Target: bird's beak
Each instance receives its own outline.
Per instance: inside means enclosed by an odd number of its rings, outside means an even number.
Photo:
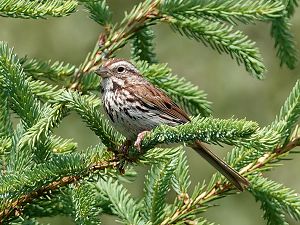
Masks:
[[[105,68],[102,66],[101,66],[96,70],[95,71],[96,74],[101,76],[102,78],[106,78],[111,76],[111,75],[110,71],[106,68]]]

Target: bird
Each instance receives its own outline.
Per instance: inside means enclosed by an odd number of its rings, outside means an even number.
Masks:
[[[102,78],[100,89],[104,109],[113,124],[113,127],[126,137],[128,143],[133,143],[139,149],[142,140],[146,133],[160,125],[165,124],[171,126],[175,126],[187,123],[191,121],[187,113],[181,108],[162,90],[155,86],[144,78],[134,64],[127,60],[119,58],[113,58],[107,60],[94,72]],[[243,191],[250,186],[249,181],[215,154],[198,139],[189,144],[189,147],[193,148],[196,152],[206,160],[231,182],[239,191]]]

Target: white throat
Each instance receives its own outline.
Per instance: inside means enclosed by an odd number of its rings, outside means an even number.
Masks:
[[[104,93],[110,91],[117,91],[115,90],[119,87],[123,87],[124,85],[124,80],[116,77],[107,77],[109,78],[104,78],[101,83],[101,86]]]

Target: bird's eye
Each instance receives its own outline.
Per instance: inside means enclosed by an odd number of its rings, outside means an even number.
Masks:
[[[125,71],[125,68],[123,66],[119,66],[117,69],[118,72],[121,73]]]

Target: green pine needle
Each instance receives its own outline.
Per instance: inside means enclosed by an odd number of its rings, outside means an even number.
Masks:
[[[18,144],[21,148],[26,145],[33,146],[35,146],[39,141],[44,139],[48,136],[50,132],[60,121],[62,119],[65,112],[64,108],[59,104],[55,104],[57,105],[47,106],[46,104],[44,108],[43,106],[43,114],[39,120],[31,127],[24,133]]]
[[[74,0],[46,0],[42,1],[36,0],[0,0],[0,15],[5,17],[26,18],[45,18],[46,16],[59,17],[66,16],[74,12],[75,12],[78,3]]]
[[[42,106],[41,104],[33,94],[29,84],[26,80],[26,76],[22,69],[17,56],[13,53],[12,49],[9,49],[6,43],[0,41],[0,72],[3,79],[1,82],[4,87],[4,89],[12,102],[12,108],[23,120],[27,127],[32,127],[38,119],[40,115]]]
[[[258,49],[254,47],[255,43],[253,41],[249,40],[247,36],[240,31],[234,31],[234,27],[217,21],[213,21],[206,19],[193,17],[187,18],[180,16],[168,18],[168,21],[174,30],[179,32],[181,35],[186,36],[197,41],[201,41],[204,45],[209,46],[220,53],[224,52],[228,54],[240,64],[244,64],[246,70],[251,74],[259,79],[263,79],[263,74],[266,70],[264,65],[262,62],[262,58],[260,54]]]
[[[3,85],[5,91],[9,97],[10,107],[21,119],[23,129],[22,130],[22,137],[16,143],[14,140],[12,150],[8,158],[8,169],[13,170],[20,170],[29,166],[33,166],[32,161],[40,162],[47,159],[51,152],[48,145],[48,136],[51,132],[51,130],[59,124],[64,115],[65,111],[61,105],[57,105],[53,108],[48,104],[43,105],[33,93],[31,82],[27,79],[26,75],[22,69],[18,57],[13,52],[5,43],[1,42],[0,45],[0,69],[2,78],[1,81],[1,85]]]
[[[80,95],[79,93],[70,91],[66,91],[60,96],[60,100],[66,104],[70,108],[76,111],[87,124],[90,128],[90,129],[94,131],[96,135],[100,137],[102,142],[108,147],[115,148],[122,143],[123,137],[112,127],[107,119],[103,117],[103,116],[100,112],[99,105],[101,105],[100,98],[96,96],[90,95],[91,96],[85,95]]]
[[[145,27],[134,34],[132,41],[131,52],[131,56],[134,60],[135,61],[145,61],[151,64],[153,63],[157,63],[156,55],[154,51],[153,38],[154,40],[154,32],[149,27]]]
[[[0,95],[0,138],[8,138],[12,137],[13,133],[13,127],[12,123],[9,109],[8,100],[7,96],[5,92],[1,92]],[[2,85],[0,80],[0,86]],[[1,74],[0,76],[1,77]],[[1,78],[0,79],[1,81]]]
[[[110,10],[108,5],[107,4],[106,0],[97,1],[83,0],[79,0],[87,9],[90,15],[91,20],[92,19],[99,24],[103,26],[107,26],[111,23],[112,17],[112,13]]]
[[[0,137],[0,155],[2,155],[2,156],[6,154],[7,154],[8,150],[10,149],[12,144],[12,140],[10,138],[4,137]]]
[[[72,141],[74,140],[72,139],[64,139],[58,136],[56,136],[52,135],[50,139],[50,144],[49,142],[50,147],[49,147],[52,151],[54,153],[67,153],[75,151],[77,148],[77,143]]]
[[[172,185],[174,189],[178,195],[182,195],[186,194],[191,183],[189,172],[189,166],[187,161],[186,152],[182,149],[180,149],[178,157],[178,164],[176,169],[172,178]]]
[[[63,81],[74,74],[76,69],[74,65],[67,63],[57,61],[53,62],[51,60],[45,61],[44,61],[37,59],[30,59],[26,57],[20,58],[20,62],[25,73],[35,78],[36,79],[44,78],[55,81]]]
[[[87,74],[81,78],[80,86],[80,90],[84,93],[88,93],[90,91],[95,91],[99,92],[100,90],[100,83],[101,79],[99,75],[98,75],[93,72]]]
[[[254,176],[251,180],[251,187],[250,191],[258,201],[261,201],[261,207],[265,212],[264,216],[268,221],[268,225],[287,224],[285,217],[285,212],[287,214],[297,221],[300,221],[300,199],[299,195],[289,188],[285,187],[281,184],[279,184],[271,180],[269,180],[260,176]]]
[[[95,191],[92,187],[91,185],[85,184],[80,184],[78,185],[74,185],[71,190],[71,197],[73,205],[74,211],[72,214],[75,216],[73,218],[76,224],[80,225],[84,224],[85,225],[98,225],[100,222],[98,217],[99,211],[99,209],[95,207],[96,201],[95,195]]]
[[[268,126],[261,130],[261,136],[270,137],[274,137],[264,142],[269,144],[264,146],[260,149],[252,149],[254,148],[246,149],[243,147],[238,148],[234,148],[232,152],[229,153],[227,157],[227,161],[238,169],[240,169],[261,157],[265,154],[265,151],[271,151],[275,148],[279,146],[279,142],[282,146],[289,141],[291,134],[299,119],[300,113],[300,81],[298,80],[295,85],[285,102],[281,108],[279,114],[275,119],[272,124]]]
[[[178,157],[179,157],[178,154],[180,152],[182,147],[178,147],[174,148],[153,148],[148,151],[144,154],[142,156],[141,161],[142,163],[151,164],[155,164],[167,161],[173,158]]]
[[[274,128],[278,128],[284,139],[286,139],[290,136],[291,132],[296,125],[299,119],[300,115],[300,80],[298,80],[292,90],[290,94],[284,103],[280,110],[280,112],[271,126]]]
[[[107,199],[110,203],[112,207],[113,212],[125,223],[128,224],[145,224],[142,219],[141,220],[140,213],[141,209],[139,207],[137,203],[131,196],[124,187],[124,186],[117,181],[116,181],[111,178],[106,178],[105,180],[101,179],[100,178],[96,186],[97,191]]]
[[[23,170],[18,172],[8,174],[0,178],[0,195],[2,198],[0,208],[4,209],[8,203],[15,200],[19,198],[23,195],[33,192],[40,188],[44,185],[48,184],[62,177],[71,175],[74,176],[86,173],[86,170],[88,167],[89,162],[82,156],[78,154],[68,154],[54,157],[48,161],[44,163],[38,165],[33,168],[23,168]]]
[[[145,219],[153,224],[160,224],[164,217],[164,212],[166,205],[165,199],[170,185],[173,174],[178,164],[178,158],[177,157],[170,159],[163,163],[157,164],[152,165],[149,171],[148,175],[146,175],[145,187],[144,192],[145,195],[143,201],[143,215]]]
[[[163,125],[156,128],[150,133],[145,136],[142,142],[142,148],[145,150],[152,148],[158,144],[167,143],[172,143],[189,142],[199,140],[211,144],[219,144],[224,143],[230,145],[260,148],[264,149],[273,144],[278,140],[278,133],[273,131],[259,130],[257,123],[251,121],[231,119],[226,120],[224,119],[218,119],[207,117],[208,118],[194,117],[190,123],[188,123],[174,127]]]
[[[221,0],[212,1],[192,0],[166,0],[161,5],[161,10],[165,13],[172,15],[181,15],[186,17],[195,16],[205,18],[209,18],[212,20],[220,20],[227,21],[233,24],[237,21],[245,23],[251,23],[256,20],[260,20],[264,21],[280,17],[284,12],[285,8],[284,4],[280,1],[262,0],[258,1],[248,0],[229,0],[225,1]]]
[[[290,24],[287,18],[286,17],[282,17],[282,18],[277,19],[272,22],[271,33],[271,34],[275,41],[275,47],[277,51],[277,56],[280,60],[280,64],[281,66],[285,64],[289,69],[293,69],[295,68],[298,61],[298,52],[295,46],[296,46],[293,35],[290,30]]]
[[[63,92],[64,91],[63,89],[59,89],[58,86],[54,86],[45,81],[41,80],[33,80],[32,77],[28,77],[26,80],[28,83],[33,94],[35,94],[38,99],[44,102],[51,103],[57,103],[57,99],[59,99],[59,97]]]
[[[297,8],[299,4],[299,0],[287,0],[286,3],[287,1],[286,9],[287,13],[287,17],[290,18],[293,16],[296,9],[296,6]]]

